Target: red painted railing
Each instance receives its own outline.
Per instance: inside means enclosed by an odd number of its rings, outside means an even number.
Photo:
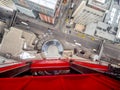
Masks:
[[[44,70],[67,70],[71,68],[76,68],[77,70],[83,70],[85,73],[87,71],[91,73],[87,74],[76,74],[60,75],[42,76],[26,76],[22,77],[6,78],[0,78],[0,90],[37,90],[120,90],[120,81],[116,81],[116,80],[107,76],[100,72],[99,71],[100,71],[104,72],[108,70],[108,68],[109,67],[105,66],[94,64],[84,62],[76,61],[69,62],[69,60],[32,60],[34,61],[26,62],[22,62],[18,64],[15,64],[13,65],[0,68],[0,75],[2,75],[2,72],[8,72],[12,71],[12,74],[10,75],[14,75],[14,73],[20,73],[26,69],[27,70],[31,70],[32,72]],[[84,71],[83,69],[85,69]],[[17,72],[16,71],[17,69]],[[97,72],[98,71],[98,74]]]

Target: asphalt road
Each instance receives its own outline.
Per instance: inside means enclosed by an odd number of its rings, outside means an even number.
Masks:
[[[64,32],[61,32],[63,27],[65,26],[62,27],[61,25],[61,31],[59,26],[59,28],[55,27],[55,30],[52,30],[54,37],[61,40],[66,40],[67,42],[72,43],[74,44],[74,40],[75,40],[79,43],[86,48],[93,49],[97,49],[99,46],[100,41],[94,41],[87,39],[83,39],[76,36],[71,35],[63,33]],[[20,18],[21,16],[21,20],[24,21],[28,20],[30,22],[28,23],[30,27],[30,31],[31,31],[38,34],[42,32],[46,33],[48,28],[49,27],[52,25],[44,24],[43,22],[41,26],[40,22],[36,23],[33,22],[36,20],[30,19],[30,18],[23,15],[19,15]],[[107,44],[105,44],[104,49],[104,53],[109,56],[114,57],[118,59],[120,58],[120,48],[117,47],[113,45]],[[20,25],[14,25],[19,27],[22,28],[26,28],[26,26]],[[65,17],[63,18],[62,18],[63,20],[61,21],[64,21]],[[52,28],[54,28],[53,26]]]
[[[70,43],[73,43],[74,45],[74,40],[75,40],[79,43],[86,48],[95,49],[97,49],[99,45],[99,41],[93,41],[89,39],[84,39],[76,37],[78,36],[69,35],[71,34],[66,34],[58,30],[51,30],[53,33],[54,37],[60,40],[65,40]],[[34,24],[36,23],[29,22],[28,25],[29,23],[30,31],[31,31],[35,33],[40,34],[42,32],[47,33],[48,27],[43,27],[45,26]],[[21,26],[18,27],[23,27],[24,28],[22,24]]]
[[[53,34],[55,38],[60,40],[64,40],[70,43],[73,43],[74,45],[74,40],[75,40],[79,43],[84,47],[90,49],[98,49],[100,43],[99,39],[98,41],[93,41],[89,39],[87,39],[79,38],[79,37],[68,34],[66,34],[62,32],[60,31],[62,30],[52,30]],[[105,44],[104,47],[104,52],[103,50],[104,54],[106,54],[107,55],[118,59],[120,56],[120,48],[113,46],[115,45]],[[50,26],[46,26],[46,27],[42,25],[33,23],[34,22],[27,20],[30,22],[28,22],[30,29],[29,30],[35,33],[40,34],[42,32],[47,33],[48,27]],[[25,28],[27,26],[19,25],[19,27],[21,27]]]

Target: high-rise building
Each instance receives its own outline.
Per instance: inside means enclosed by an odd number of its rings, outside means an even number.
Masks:
[[[6,9],[6,10],[14,12],[12,11],[17,9],[15,7],[15,6],[12,0],[0,0],[0,8]]]
[[[62,2],[62,0],[13,0],[14,2],[17,6],[17,8],[19,11],[21,11],[18,9],[20,9],[23,7],[24,8],[28,8],[26,10],[30,12],[30,14],[32,10],[33,11],[38,13],[41,20],[49,23],[54,24],[55,22],[56,17],[60,16],[59,15]],[[18,8],[18,7],[22,7],[20,8]]]
[[[49,16],[52,16],[53,17],[55,13],[57,8],[58,8],[59,4],[59,2],[57,2],[61,0],[25,0],[27,2],[28,6],[32,7],[30,8],[37,11],[43,14],[45,14]]]
[[[26,0],[13,0],[14,4],[22,7],[29,8],[30,8],[27,3]]]
[[[39,16],[41,20],[49,23],[54,24],[56,19],[59,15],[61,7],[62,1],[63,0],[42,0],[40,1],[45,1],[49,3],[40,3],[42,4],[41,7],[42,7],[40,12],[39,15]],[[46,6],[46,4],[47,4],[47,5]]]
[[[113,0],[110,10],[106,13],[106,16],[104,22],[109,24],[113,27],[117,27],[119,22],[120,16],[120,6],[118,2],[116,1],[118,0]]]
[[[108,10],[110,8],[112,0],[88,0],[88,1],[87,5],[93,7],[91,8],[95,8],[99,10],[104,11]]]
[[[87,1],[82,1],[78,7],[75,11],[72,16],[74,19],[74,23],[85,25],[86,25],[93,22],[103,21],[103,20],[106,10],[108,10],[110,6],[110,2],[111,0],[89,0]],[[109,1],[109,3],[107,2]]]
[[[86,25],[92,22],[95,22],[102,21],[104,13],[104,12],[99,11],[86,5],[87,2],[86,1],[82,1],[78,8],[76,9],[72,16],[74,19],[74,23]]]
[[[17,10],[20,10],[18,11],[30,17],[35,18],[38,16],[37,13],[36,13],[32,10],[28,8],[26,8],[22,6],[16,4],[15,7],[16,5]]]

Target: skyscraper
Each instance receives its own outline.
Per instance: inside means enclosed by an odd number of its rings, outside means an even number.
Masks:
[[[53,24],[55,23],[55,20],[59,15],[62,2],[62,0],[13,0],[18,10],[23,13],[29,16],[32,15],[30,16],[34,16],[34,12],[38,14],[40,19],[45,22],[47,22]],[[23,10],[24,9],[27,11],[23,12]],[[27,13],[28,12],[30,13]]]
[[[104,12],[104,11],[109,10],[109,9],[111,5],[112,0],[88,0],[88,1],[87,5],[93,7],[91,8],[95,8]]]
[[[74,19],[74,23],[85,25],[90,24],[88,23],[94,22],[103,21],[103,18],[105,14],[106,10],[108,10],[110,6],[111,0],[90,0],[86,1],[82,1],[81,3],[75,11],[72,16]]]

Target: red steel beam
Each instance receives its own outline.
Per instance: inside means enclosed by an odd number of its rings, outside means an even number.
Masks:
[[[48,76],[36,76],[38,77],[34,76],[30,77],[31,76],[20,78],[0,78],[0,90],[10,90],[8,89],[17,90],[120,90],[120,82],[110,78],[106,76],[104,76],[100,74],[80,74],[76,75],[64,75]]]
[[[20,74],[29,70],[30,70],[30,64],[28,63],[22,63],[22,62],[18,64],[15,64],[8,66],[0,68],[0,77],[14,77]]]
[[[95,64],[83,62],[77,61],[73,61],[72,63],[71,61],[70,68],[80,73],[85,73],[83,74],[87,73],[85,74],[90,73],[103,73],[107,71],[108,71],[108,66],[106,66]]]
[[[31,65],[31,71],[34,72],[32,71],[37,71],[50,70],[66,70],[70,69],[70,65],[68,61],[60,60],[40,60],[42,61],[38,60],[37,61],[33,61],[33,63]]]

